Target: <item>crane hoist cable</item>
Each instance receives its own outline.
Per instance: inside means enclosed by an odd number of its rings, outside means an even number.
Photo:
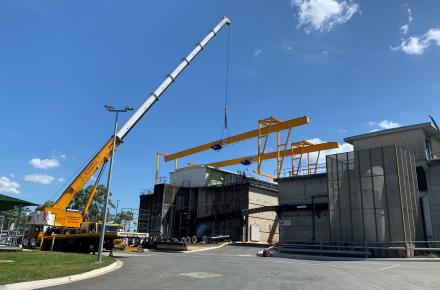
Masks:
[[[225,80],[225,95],[224,116],[224,121],[222,130],[221,139],[223,139],[225,131],[227,131],[227,135],[229,139],[230,134],[228,120],[228,102],[229,82],[229,74],[230,54],[230,26],[228,26],[227,31],[227,38],[226,59]]]

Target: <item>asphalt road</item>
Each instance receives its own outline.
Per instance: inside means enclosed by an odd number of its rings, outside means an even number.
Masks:
[[[358,261],[328,261],[275,258],[262,258],[255,255],[259,248],[232,246],[226,246],[222,248],[203,252],[185,253],[174,253],[148,252],[141,254],[132,253],[126,254],[115,254],[124,262],[124,266],[120,269],[105,275],[83,281],[52,287],[47,289],[113,289],[118,290],[143,289],[295,289],[440,289],[440,262],[407,262],[362,260]]]

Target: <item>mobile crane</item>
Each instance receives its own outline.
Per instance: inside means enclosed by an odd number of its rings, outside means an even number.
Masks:
[[[30,222],[31,228],[25,233],[23,241],[24,246],[40,246],[41,249],[60,250],[71,251],[82,249],[87,251],[92,245],[96,250],[99,236],[99,225],[89,226],[90,223],[84,222],[84,217],[92,200],[98,185],[98,179],[93,187],[82,212],[67,209],[74,198],[96,172],[100,169],[99,176],[101,176],[105,166],[111,156],[114,137],[116,140],[115,145],[115,149],[122,144],[124,139],[127,135],[140,120],[147,111],[158,101],[160,97],[171,85],[176,79],[191,62],[225,25],[230,25],[230,20],[225,16],[196,46],[165,79],[149,96],[118,131],[115,136],[111,136],[105,144],[74,179],[53,205],[54,206],[43,206],[37,209],[30,218]],[[128,236],[123,234],[116,227],[114,231],[105,234],[105,248],[112,248],[114,239]]]

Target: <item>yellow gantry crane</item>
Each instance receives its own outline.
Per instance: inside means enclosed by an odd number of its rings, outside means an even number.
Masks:
[[[290,156],[292,167],[290,174],[298,176],[303,156],[307,156],[307,169],[309,174],[316,173],[319,159],[321,151],[339,148],[339,142],[327,142],[316,144],[306,140],[290,143],[291,131],[294,127],[309,124],[309,117],[305,116],[293,119],[287,121],[283,121],[275,117],[271,116],[258,121],[258,129],[214,141],[171,154],[157,153],[156,160],[156,166],[155,183],[157,182],[159,170],[160,158],[164,156],[164,161],[167,162],[174,160],[176,161],[175,167],[177,170],[177,159],[199,153],[210,149],[219,150],[228,145],[253,138],[258,138],[257,154],[249,156],[236,158],[228,160],[210,163],[205,165],[220,168],[239,164],[248,165],[257,162],[257,168],[253,171],[257,174],[273,179],[280,177],[285,157]],[[277,159],[277,164],[275,176],[266,173],[261,170],[262,162],[269,159]],[[277,151],[273,152],[266,152],[268,140],[271,133],[276,134],[277,144]],[[313,167],[311,165],[310,153],[317,152],[317,159]],[[281,140],[281,131],[287,131],[284,143]],[[298,167],[295,171],[295,161],[297,161]]]

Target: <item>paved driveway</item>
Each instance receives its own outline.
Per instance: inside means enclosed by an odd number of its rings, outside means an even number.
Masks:
[[[188,253],[170,253],[148,252],[141,254],[120,254],[124,265],[121,269],[99,277],[74,283],[48,288],[53,289],[113,289],[117,290],[142,289],[294,289],[440,289],[440,263],[434,262],[359,261],[327,261],[274,258],[262,258],[254,255],[259,249],[255,248],[234,246],[226,246],[219,249],[202,252]]]

